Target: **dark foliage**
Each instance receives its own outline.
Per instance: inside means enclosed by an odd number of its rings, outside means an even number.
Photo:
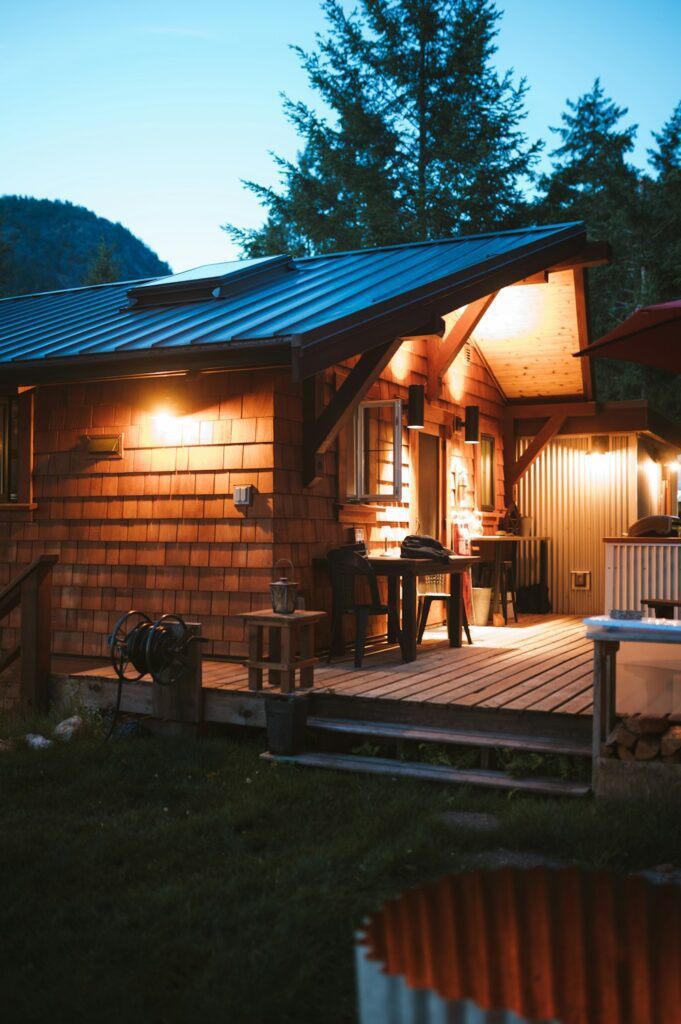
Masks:
[[[109,221],[80,206],[65,202],[17,196],[0,196],[0,295],[14,295],[76,287],[88,283],[103,283],[109,280],[114,269],[119,280],[133,280],[171,273],[169,266],[141,241],[120,224]],[[107,255],[107,268],[102,268],[101,259]],[[94,272],[97,280],[91,279]]]
[[[614,327],[640,306],[681,296],[681,103],[676,108],[668,122],[653,136],[657,147],[648,150],[651,173],[640,172],[627,161],[637,135],[637,125],[621,125],[628,112],[607,97],[598,78],[589,92],[568,103],[559,127],[551,129],[561,143],[551,154],[553,165],[551,171],[540,179],[540,197],[535,208],[535,218],[543,223],[576,218],[586,221],[591,237],[609,241],[614,255],[610,264],[590,271],[591,334],[595,339]],[[668,415],[681,421],[681,377],[632,364],[599,360],[596,371],[598,397],[603,400],[645,398]]]
[[[526,89],[524,79],[515,84],[511,71],[500,74],[493,65],[500,14],[492,0],[364,0],[348,15],[338,0],[324,0],[327,34],[318,36],[316,48],[310,52],[295,48],[310,84],[329,114],[321,114],[303,103],[285,99],[284,112],[303,143],[295,162],[276,157],[281,184],[278,190],[246,182],[268,213],[263,228],[242,230],[229,225],[226,229],[248,257],[280,252],[303,254],[390,244],[510,226],[522,220],[525,208],[523,187],[530,181],[540,144],[530,144],[521,129]]]

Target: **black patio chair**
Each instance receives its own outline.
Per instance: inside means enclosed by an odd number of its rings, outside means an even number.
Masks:
[[[340,548],[329,551],[327,556],[332,588],[332,609],[331,634],[328,661],[331,660],[332,653],[342,641],[342,624],[344,615],[353,615],[355,619],[355,653],[354,663],[357,668],[362,667],[369,615],[386,615],[388,619],[388,634],[396,632],[403,662],[405,660],[402,632],[399,628],[397,607],[381,602],[376,575],[368,560],[356,551],[346,548]],[[364,587],[365,594],[359,594],[360,586]],[[363,600],[368,591],[369,601]]]
[[[446,588],[446,579],[444,575],[435,574],[423,577],[423,589],[419,589],[418,598],[418,612],[417,616],[418,626],[417,643],[421,643],[424,635],[431,606],[434,600],[444,601],[447,612],[450,595]],[[464,601],[462,601],[462,624],[468,643],[472,645],[472,640]]]

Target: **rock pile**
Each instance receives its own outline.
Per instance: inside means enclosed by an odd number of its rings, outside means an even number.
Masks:
[[[603,756],[616,758],[626,761],[646,761],[657,760],[668,763],[681,763],[681,715],[677,714],[658,716],[636,714],[624,717],[616,726],[608,737],[602,751]]]

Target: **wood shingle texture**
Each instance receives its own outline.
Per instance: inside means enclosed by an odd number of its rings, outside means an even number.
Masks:
[[[0,538],[0,581],[7,582],[17,567],[44,551],[60,556],[55,571],[54,650],[60,654],[105,655],[106,638],[118,615],[134,606],[153,616],[169,611],[200,620],[216,654],[233,654],[242,637],[242,627],[232,616],[266,603],[273,559],[274,397],[273,378],[250,371],[162,381],[114,381],[37,389],[35,411],[34,499],[37,504],[32,523],[3,523]],[[94,458],[83,450],[84,436],[123,434],[122,459]],[[242,483],[255,485],[254,504],[244,512],[233,503],[234,488]],[[163,419],[155,413],[165,408],[171,413],[175,403],[182,416]]]

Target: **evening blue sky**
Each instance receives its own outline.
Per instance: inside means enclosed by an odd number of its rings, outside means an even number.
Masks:
[[[0,193],[70,200],[128,227],[178,270],[235,257],[236,251],[219,225],[229,221],[248,227],[263,221],[255,199],[240,184],[241,177],[272,185],[277,180],[269,149],[290,157],[296,152],[296,138],[282,115],[280,91],[294,98],[312,99],[290,43],[310,48],[324,24],[318,0],[181,0],[116,0],[23,0],[0,7],[0,79],[2,83]],[[498,38],[498,66],[525,76],[530,87],[526,131],[531,138],[549,138],[548,125],[558,125],[567,98],[577,99],[599,74],[607,94],[630,111],[625,123],[639,123],[639,139],[634,161],[644,167],[645,151],[681,97],[681,73],[677,47],[681,34],[681,4],[676,0],[621,1],[574,0],[569,4],[507,0]]]

